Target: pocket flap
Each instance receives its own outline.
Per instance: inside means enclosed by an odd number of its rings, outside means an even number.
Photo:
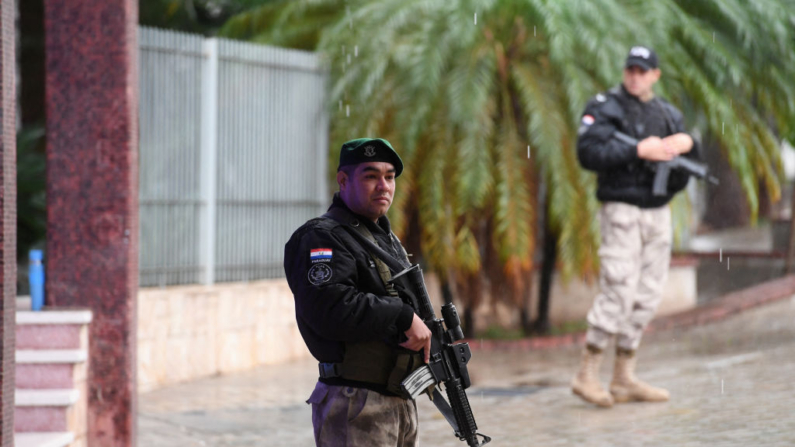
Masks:
[[[321,404],[325,399],[328,393],[328,389],[327,385],[321,382],[318,382],[313,392],[309,398],[306,402],[308,404]]]

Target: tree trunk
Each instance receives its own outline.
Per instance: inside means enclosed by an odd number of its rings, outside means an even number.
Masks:
[[[441,282],[441,286],[442,296],[445,304],[452,303],[453,301],[453,296],[450,285],[448,280],[444,280]]]
[[[552,278],[554,273],[557,255],[556,237],[548,222],[544,227],[543,259],[542,262],[539,287],[538,314],[533,326],[533,332],[541,334],[548,334],[550,329],[549,318],[550,297]]]
[[[463,317],[462,327],[464,334],[465,338],[470,339],[474,337],[475,333],[474,328],[475,328],[474,321],[474,314],[473,310],[470,305],[464,308]]]

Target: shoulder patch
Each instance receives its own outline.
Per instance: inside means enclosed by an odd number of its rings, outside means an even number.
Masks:
[[[332,258],[333,250],[329,248],[319,248],[315,249],[310,249],[310,259],[311,263],[326,262],[331,262]]]
[[[606,97],[604,94],[600,93],[595,96],[596,101],[601,102],[605,102],[607,98]]]
[[[313,265],[309,270],[307,276],[310,283],[314,285],[319,285],[323,283],[328,282],[331,278],[333,273],[332,268],[327,264],[323,263],[319,263]]]

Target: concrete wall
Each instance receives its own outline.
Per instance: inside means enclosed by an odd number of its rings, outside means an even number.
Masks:
[[[250,369],[259,365],[272,364],[310,357],[297,328],[292,295],[284,279],[243,283],[218,284],[213,286],[181,286],[140,289],[138,299],[138,375],[139,391],[144,392],[166,385],[198,378]]]
[[[188,380],[250,369],[260,365],[273,364],[311,357],[302,340],[295,321],[293,297],[284,278],[254,282],[218,284],[211,286],[179,286],[140,289],[138,299],[138,385],[141,392]],[[556,275],[553,285],[550,318],[553,323],[583,320],[598,290],[598,284],[588,285],[575,280],[565,286]],[[696,269],[694,263],[680,262],[672,267],[659,314],[663,315],[692,308],[696,303]],[[499,305],[493,307],[487,298],[476,314],[476,329],[480,331],[494,324],[518,325],[518,313]],[[441,303],[438,279],[430,273],[425,278],[438,317]],[[535,313],[538,281],[536,277],[531,308]]]
[[[598,280],[591,285],[579,280],[573,280],[565,284],[558,274],[553,277],[549,318],[552,325],[568,322],[585,320],[586,315],[599,291]],[[668,279],[663,292],[663,298],[657,313],[658,317],[694,308],[697,303],[697,261],[688,259],[676,258],[672,262]],[[500,303],[493,304],[487,294],[475,315],[475,331],[480,332],[491,326],[519,327],[519,313]],[[539,276],[538,272],[534,272],[533,286],[529,304],[531,318],[536,318],[537,311]]]

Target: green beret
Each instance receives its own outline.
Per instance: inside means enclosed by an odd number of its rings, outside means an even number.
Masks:
[[[395,177],[399,176],[402,172],[403,168],[403,163],[400,157],[387,140],[380,138],[360,138],[345,142],[342,146],[340,153],[338,171],[344,166],[353,165],[368,162],[384,162],[391,163],[395,169]]]

